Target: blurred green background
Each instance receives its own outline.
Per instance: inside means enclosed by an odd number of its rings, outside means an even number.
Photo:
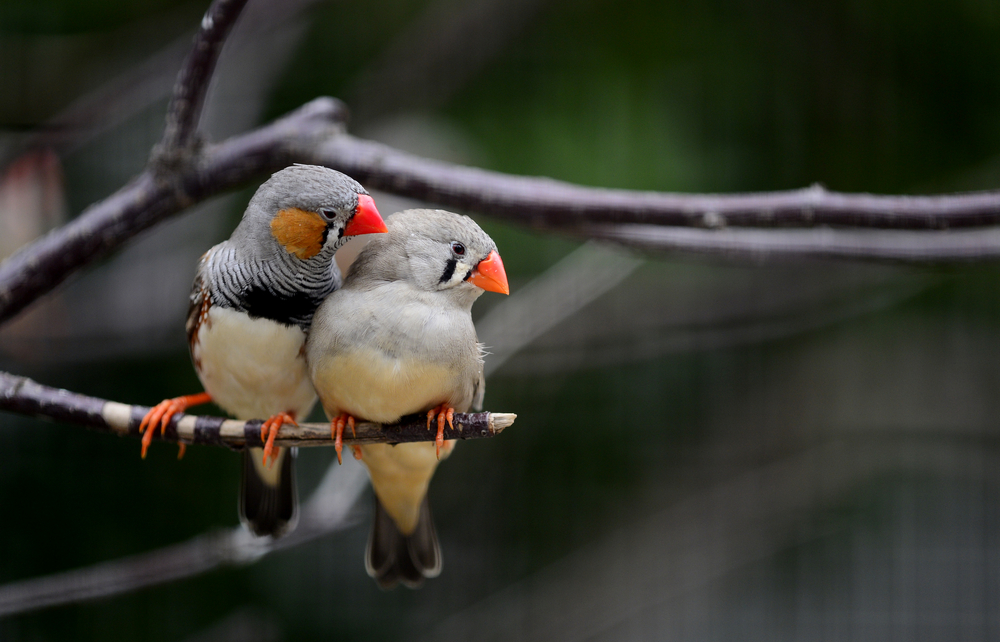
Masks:
[[[997,438],[1000,425],[1000,272],[993,264],[925,268],[814,261],[755,264],[680,255],[648,255],[618,284],[511,354],[489,379],[485,407],[520,416],[500,438],[460,444],[432,482],[431,498],[443,547],[444,572],[418,591],[381,592],[363,571],[370,499],[362,498],[359,526],[245,565],[124,595],[0,619],[2,640],[413,639],[664,640],[991,639],[1000,635],[1000,529]],[[988,1],[740,1],[676,2],[528,0],[337,2],[252,0],[219,65],[203,124],[214,139],[248,130],[321,94],[342,97],[352,109],[351,132],[429,157],[596,186],[692,192],[771,191],[820,183],[834,190],[917,193],[996,188],[1000,179],[1000,4]],[[206,3],[163,0],[6,0],[0,6],[0,155],[0,255],[110,194],[140,170],[161,133],[168,90]],[[121,558],[236,524],[237,454],[193,446],[182,462],[163,444],[140,462],[139,443],[4,413],[0,418],[1,584]],[[186,297],[198,255],[230,233],[252,191],[250,187],[162,225],[59,289],[0,331],[0,367],[43,383],[142,405],[200,389],[183,344]],[[513,289],[511,300],[580,245],[477,216],[501,249]],[[300,491],[307,496],[333,458],[325,448],[301,454]],[[634,259],[615,250],[583,248],[575,257],[599,256],[617,266]],[[508,302],[487,294],[474,311],[484,321]],[[513,328],[493,323],[486,344],[506,345]],[[383,215],[410,203],[376,193]],[[561,287],[586,289],[591,273],[582,269]]]

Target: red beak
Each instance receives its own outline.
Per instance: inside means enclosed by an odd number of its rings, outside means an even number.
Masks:
[[[473,271],[469,281],[475,285],[485,290],[509,295],[509,287],[503,264],[500,255],[494,250],[484,259],[479,263]]]
[[[359,194],[358,199],[358,204],[356,208],[355,213],[344,230],[344,236],[352,236],[376,233],[386,233],[388,230],[377,209],[373,200],[369,195]]]

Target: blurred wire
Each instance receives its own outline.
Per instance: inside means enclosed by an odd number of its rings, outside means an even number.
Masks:
[[[940,276],[883,266],[860,266],[855,270],[842,268],[833,275],[821,265],[761,268],[738,277],[725,268],[698,273],[689,268],[672,272],[668,266],[651,261],[647,263],[650,273],[628,280],[622,288],[609,289],[607,300],[560,326],[557,332],[543,332],[534,340],[532,350],[522,351],[505,367],[504,376],[533,376],[651,360],[670,354],[723,349],[772,341],[816,331],[897,306],[945,280]],[[542,297],[537,308],[528,308],[532,316],[550,314]],[[534,320],[528,316],[524,324],[531,328]]]
[[[640,258],[602,246],[594,242],[587,242],[522,288],[513,296],[497,305],[477,322],[477,332],[490,356],[486,359],[485,370],[487,376],[498,370],[515,354],[540,336],[606,293],[619,284],[644,262]]]

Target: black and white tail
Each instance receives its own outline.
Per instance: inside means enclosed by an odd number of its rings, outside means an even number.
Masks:
[[[441,551],[426,495],[421,505],[419,519],[413,532],[407,536],[402,534],[376,496],[375,503],[375,515],[366,553],[366,570],[382,589],[390,589],[400,582],[411,589],[421,585],[424,579],[436,577],[441,571]]]
[[[290,533],[294,528],[297,521],[297,495],[294,465],[296,454],[296,448],[282,448],[274,465],[265,469],[262,464],[263,449],[246,449],[243,454],[243,470],[239,502],[239,512],[241,521],[255,536],[270,536],[277,538]]]

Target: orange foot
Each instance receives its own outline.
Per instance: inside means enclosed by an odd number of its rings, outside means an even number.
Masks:
[[[427,412],[427,428],[431,429],[431,424],[436,414],[437,426],[437,433],[435,441],[436,447],[436,455],[439,460],[441,449],[444,445],[444,437],[445,423],[454,430],[453,421],[455,410],[446,403],[442,403]]]
[[[204,404],[210,402],[211,398],[207,392],[169,399],[165,399],[155,406],[145,415],[140,424],[139,431],[143,435],[142,442],[141,457],[144,459],[153,437],[158,422],[162,436],[165,430],[173,415],[183,411],[192,406]],[[184,444],[181,444],[179,458],[182,457],[185,449]]]
[[[278,432],[283,424],[288,423],[297,426],[293,413],[284,412],[273,416],[266,420],[260,428],[261,438],[265,443],[264,447],[263,464],[266,468],[270,457],[272,467],[277,458],[277,454],[274,450],[274,442]]]
[[[346,426],[350,427],[353,436],[356,437],[354,417],[346,413],[342,413],[331,421],[331,434],[335,442],[335,448],[338,460],[338,463],[342,464],[343,433]],[[355,458],[360,459],[359,454],[359,450],[355,449]]]

